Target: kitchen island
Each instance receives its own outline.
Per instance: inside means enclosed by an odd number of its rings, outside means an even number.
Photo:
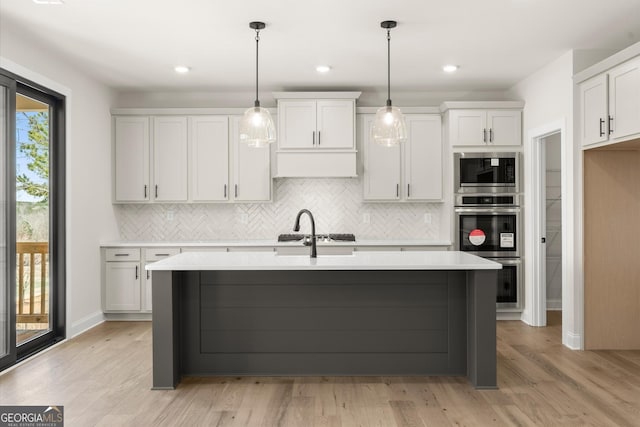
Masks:
[[[496,349],[495,308],[497,271],[501,264],[462,252],[356,252],[351,255],[308,257],[259,252],[229,253],[193,252],[176,255],[147,266],[153,272],[153,389],[173,389],[183,376],[222,375],[427,375],[467,376],[476,388],[496,388]]]

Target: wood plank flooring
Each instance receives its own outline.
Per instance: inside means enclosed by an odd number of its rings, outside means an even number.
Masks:
[[[470,386],[465,377],[233,377],[188,378],[174,391],[151,391],[151,324],[147,322],[107,322],[0,376],[0,405],[65,405],[66,426],[199,426],[444,426],[451,425],[482,426],[497,425],[532,426],[549,425],[640,426],[640,351],[572,351],[562,346],[559,312],[549,312],[550,327],[533,329],[517,321],[498,321],[498,390],[479,391]]]

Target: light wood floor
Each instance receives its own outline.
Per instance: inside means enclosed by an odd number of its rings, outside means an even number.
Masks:
[[[64,405],[67,426],[118,425],[144,426],[148,425],[269,426],[383,426],[511,425],[524,426],[555,425],[640,426],[640,351],[571,351],[561,345],[559,313],[550,313],[550,328],[532,328],[516,321],[498,322],[498,390],[478,391],[472,388],[465,378],[403,377],[223,377],[186,379],[175,391],[151,391],[151,331],[149,322],[108,322],[0,376],[0,404]]]

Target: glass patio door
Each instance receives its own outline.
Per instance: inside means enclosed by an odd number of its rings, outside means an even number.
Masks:
[[[0,371],[63,339],[66,333],[65,296],[66,281],[65,258],[65,96],[0,68]]]
[[[51,297],[51,287],[49,259],[50,224],[50,185],[49,181],[50,171],[49,157],[50,139],[50,106],[41,94],[18,87],[16,98],[16,256],[17,263],[16,281],[16,344],[19,346],[50,331]]]

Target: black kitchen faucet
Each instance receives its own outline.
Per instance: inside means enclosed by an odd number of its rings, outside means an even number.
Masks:
[[[295,222],[293,231],[298,232],[300,231],[300,218],[303,213],[307,213],[310,218],[311,224],[311,241],[310,243],[311,247],[311,251],[310,258],[317,258],[316,238],[315,225],[314,217],[310,211],[306,209],[302,209],[297,214]]]

